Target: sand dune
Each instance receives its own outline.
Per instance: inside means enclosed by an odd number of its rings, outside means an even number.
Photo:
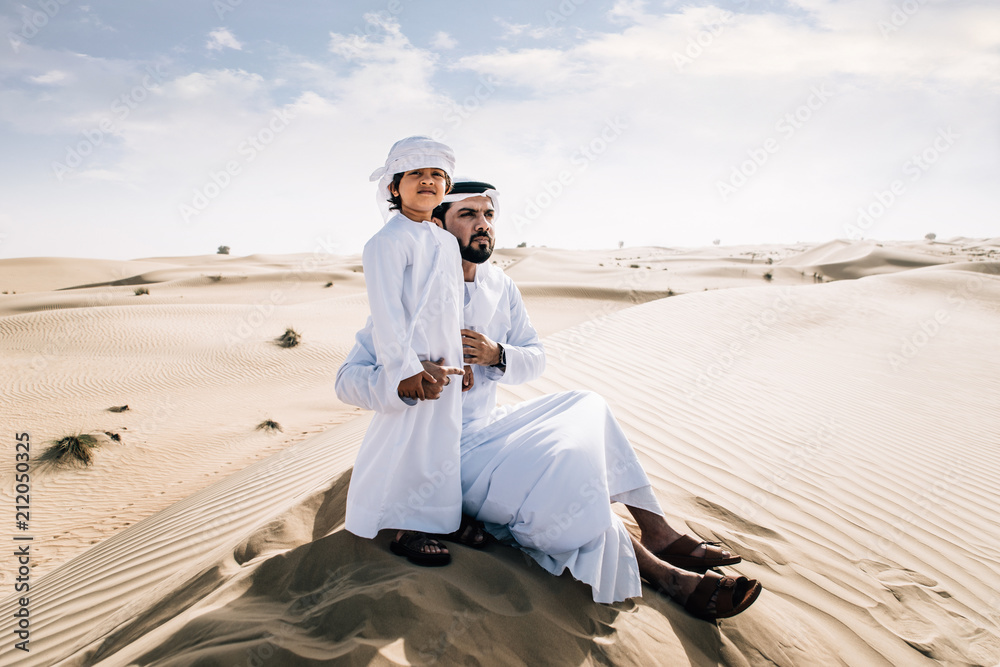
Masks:
[[[123,444],[102,449],[91,469],[36,469],[31,654],[0,645],[0,663],[34,665],[335,664],[452,664],[473,659],[482,664],[908,665],[1000,663],[1000,488],[999,403],[1000,262],[987,261],[996,244],[963,242],[884,249],[866,243],[757,250],[503,251],[496,256],[524,286],[530,313],[545,336],[550,365],[539,381],[503,390],[501,401],[512,402],[563,389],[590,388],[607,398],[634,445],[673,524],[734,546],[746,560],[733,570],[761,579],[766,591],[749,612],[715,626],[692,619],[654,591],[615,606],[593,605],[585,586],[567,577],[553,578],[512,550],[494,545],[483,552],[456,549],[452,566],[428,572],[390,555],[383,542],[356,539],[342,529],[346,481],[368,418],[334,401],[331,378],[368,310],[360,277],[348,268],[356,258],[331,259],[288,293],[246,337],[236,332],[276,285],[287,284],[301,258],[238,258],[245,281],[199,280],[215,257],[150,259],[151,295],[137,298],[126,285],[0,297],[0,339],[4,354],[3,425],[7,433],[31,429],[36,444],[69,430],[121,429]],[[287,321],[304,331],[303,346],[284,351],[270,342]],[[265,413],[295,427],[270,435],[253,429]],[[765,255],[775,263],[771,281],[732,272],[763,269]],[[159,397],[172,399],[166,417],[153,418]],[[669,279],[690,288],[660,299]],[[4,461],[4,497],[10,500],[10,463]],[[808,268],[844,280],[817,283]],[[131,411],[109,414],[106,407],[123,402]],[[88,304],[87,299],[106,292],[110,303]],[[8,599],[0,613],[10,619],[16,601]],[[343,274],[327,289],[322,276]]]

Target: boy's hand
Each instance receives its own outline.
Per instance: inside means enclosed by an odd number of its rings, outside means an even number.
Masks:
[[[420,376],[425,379],[427,374],[431,375],[431,380],[421,379],[421,385],[423,390],[424,396],[422,400],[435,400],[439,398],[442,392],[444,387],[450,384],[450,380],[449,375],[463,375],[463,370],[459,368],[444,365],[444,359],[442,358],[435,362],[427,361],[421,361],[425,372]]]
[[[433,385],[437,384],[435,377],[426,371],[422,371],[417,374],[401,381],[398,386],[397,393],[402,398],[425,400],[424,381]]]
[[[464,369],[464,373],[462,381],[463,385],[462,391],[464,392],[468,391],[473,387],[474,383],[474,376],[472,367],[469,365],[465,365]]]

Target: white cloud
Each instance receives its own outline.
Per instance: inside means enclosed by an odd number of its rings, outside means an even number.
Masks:
[[[227,28],[217,28],[209,33],[209,40],[206,44],[206,48],[210,50],[215,50],[220,51],[224,48],[228,48],[236,50],[242,50],[243,46]]]
[[[643,19],[646,15],[645,9],[647,4],[646,0],[616,0],[615,4],[608,13],[608,17],[614,22],[623,23],[637,22]]]
[[[41,84],[48,84],[57,83],[66,79],[68,75],[66,72],[58,70],[51,70],[41,75],[29,77],[31,81]]]
[[[447,32],[441,31],[435,35],[431,43],[433,47],[438,49],[447,50],[455,48],[458,44],[456,40],[450,36]]]
[[[546,39],[560,32],[559,28],[554,26],[542,27],[529,24],[517,24],[509,22],[499,18],[494,18],[503,30],[501,37],[503,39],[512,39],[525,36],[538,40]]]
[[[115,28],[105,23],[101,19],[93,10],[91,6],[87,5],[81,5],[77,8],[83,16],[77,20],[79,23],[86,26],[91,26],[100,30],[111,32],[118,32]]]

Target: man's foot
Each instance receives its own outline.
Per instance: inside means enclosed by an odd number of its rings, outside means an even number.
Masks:
[[[735,564],[741,562],[742,558],[725,550],[717,543],[701,542],[686,535],[681,535],[662,549],[653,553],[656,557],[674,566],[698,572],[704,572],[711,568]]]
[[[669,569],[661,574],[653,584],[663,593],[683,606],[688,613],[697,618],[710,621],[735,616],[749,607],[758,597],[762,589],[759,582],[745,577],[724,577],[713,572],[702,575]]]
[[[401,530],[397,532],[396,539],[390,543],[390,550],[395,554],[406,557],[409,561],[417,565],[428,566],[442,566],[450,563],[451,557],[447,549],[436,540],[421,532]]]
[[[700,619],[712,621],[737,615],[749,607],[758,597],[762,589],[758,581],[742,576],[735,577],[719,575],[713,572],[707,572],[696,588],[687,598],[684,603],[685,611]]]
[[[435,538],[454,542],[476,549],[480,549],[486,546],[487,542],[487,535],[480,522],[465,514],[462,514],[460,527],[455,532],[444,535],[434,535]]]

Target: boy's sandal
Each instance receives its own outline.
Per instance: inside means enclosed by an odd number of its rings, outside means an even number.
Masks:
[[[708,572],[688,598],[684,606],[685,610],[695,617],[708,621],[735,616],[749,607],[758,597],[762,589],[760,582],[741,576],[722,576],[714,572]]]
[[[445,552],[429,553],[422,551],[425,546],[434,545],[444,548],[441,544],[424,533],[415,531],[404,531],[398,540],[393,540],[390,544],[390,549],[394,554],[405,557],[412,563],[423,566],[443,566],[450,563],[451,555]]]
[[[481,523],[475,519],[463,513],[461,518],[461,522],[458,529],[452,533],[443,535],[434,535],[433,537],[437,539],[449,541],[476,549],[482,549],[488,544],[488,536]]]
[[[704,572],[711,568],[739,563],[742,559],[739,555],[733,554],[727,556],[719,543],[698,541],[688,535],[682,535],[663,550],[655,554],[659,559],[670,564],[683,569]],[[703,545],[707,552],[701,556],[692,556],[690,552]]]

